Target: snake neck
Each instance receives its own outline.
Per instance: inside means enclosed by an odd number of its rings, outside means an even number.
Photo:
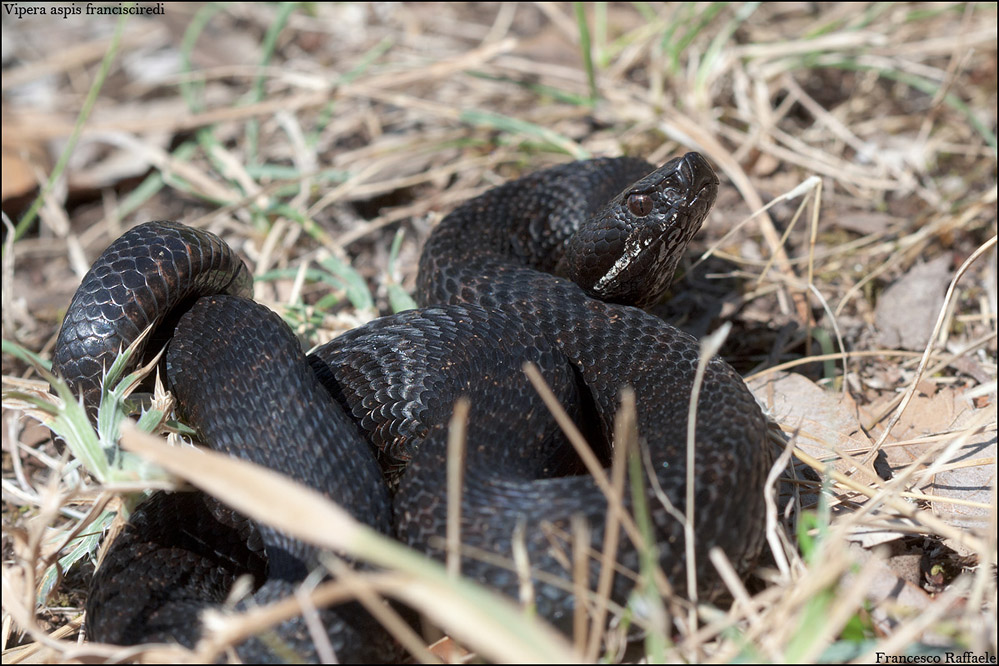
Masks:
[[[424,304],[475,302],[489,307],[495,305],[487,284],[479,295],[468,289],[468,281],[489,274],[500,276],[516,275],[516,284],[531,280],[529,270],[569,278],[589,296],[605,302],[648,307],[661,299],[670,284],[681,256],[709,212],[717,194],[718,178],[706,160],[697,153],[689,153],[655,168],[645,162],[628,158],[604,158],[555,167],[528,176],[491,191],[463,205],[445,218],[427,242],[421,260],[417,294]]]
[[[467,298],[456,297],[458,278],[474,274],[474,267],[513,271],[519,268],[554,274],[569,241],[593,215],[625,188],[651,171],[655,167],[641,160],[630,158],[601,158],[558,166],[532,174],[489,191],[461,206],[445,217],[426,243],[420,262],[417,290],[417,297],[424,305],[467,302]]]

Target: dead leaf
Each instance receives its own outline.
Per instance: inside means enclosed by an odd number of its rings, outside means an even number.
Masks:
[[[975,422],[981,423],[984,409],[992,412],[994,425],[995,402],[978,409],[966,396],[964,388],[943,386],[930,395],[919,393],[915,395],[892,432],[893,437],[883,449],[890,466],[896,472],[909,466],[933,447],[941,452],[923,463],[928,472],[933,465],[943,467],[932,475],[918,478],[913,490],[940,498],[931,502],[934,513],[953,526],[980,531],[985,529],[995,508],[992,488],[996,473],[996,435],[994,427],[975,433],[965,431]],[[946,460],[940,457],[949,443],[961,436],[967,437]],[[966,546],[952,538],[944,542],[963,556],[973,554]],[[867,407],[872,412],[880,411],[876,404]]]
[[[875,234],[883,234],[893,227],[898,225],[902,220],[892,215],[875,211],[857,210],[837,217],[833,222],[837,227],[864,235]]]
[[[878,330],[878,343],[887,347],[921,351],[928,342],[943,302],[944,296],[950,277],[950,256],[943,255],[930,262],[913,266],[905,275],[888,287],[879,299],[875,311],[875,325]]]
[[[856,404],[849,395],[827,391],[800,374],[788,373],[774,373],[752,379],[748,383],[751,390],[765,406],[773,419],[777,421],[786,432],[799,434],[795,444],[818,459],[828,459],[839,451],[854,449],[870,443],[860,426]],[[836,463],[842,471],[849,471],[848,463]]]
[[[9,198],[26,195],[36,189],[38,185],[37,174],[43,174],[48,172],[49,162],[45,151],[38,142],[16,142],[8,139],[9,130],[5,121],[3,130],[4,140],[2,151],[2,168],[0,180],[2,187],[0,198],[5,201]]]

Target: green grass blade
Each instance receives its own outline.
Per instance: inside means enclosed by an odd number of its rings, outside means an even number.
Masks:
[[[599,98],[596,83],[590,32],[585,12],[584,3],[580,2],[573,2],[579,33],[581,54],[590,92],[589,105],[591,106],[595,105]]]
[[[472,125],[489,127],[515,135],[529,137],[540,141],[544,144],[569,155],[576,159],[588,159],[591,155],[586,150],[573,141],[549,129],[530,122],[496,113],[474,109],[465,109],[460,114],[460,119]]]
[[[110,71],[111,65],[119,50],[124,28],[130,15],[124,12],[117,23],[110,43],[78,116],[73,131],[48,179],[29,209],[17,224],[14,230],[14,240],[19,240],[31,226],[45,201],[51,193],[55,184],[63,174],[97,99]],[[128,8],[135,3],[125,3]],[[2,250],[5,256],[6,246]]]

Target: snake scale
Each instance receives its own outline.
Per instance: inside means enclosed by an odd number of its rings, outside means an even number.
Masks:
[[[163,365],[180,413],[206,446],[268,466],[324,493],[362,522],[438,558],[446,521],[446,444],[448,423],[458,396],[470,398],[461,518],[462,544],[510,559],[514,528],[520,524],[532,571],[549,574],[533,580],[537,611],[558,626],[569,627],[576,598],[549,578],[573,579],[565,566],[573,515],[585,517],[594,551],[602,548],[608,501],[581,465],[521,368],[533,362],[607,465],[621,388],[630,385],[637,398],[637,426],[659,489],[680,512],[685,511],[687,415],[699,350],[697,340],[640,309],[662,298],[686,246],[715,200],[719,180],[703,157],[691,152],[658,168],[633,158],[605,158],[562,164],[501,185],[461,205],[436,227],[423,249],[417,283],[418,309],[383,317],[343,334],[306,357],[292,331],[270,310],[250,300],[252,277],[234,251],[211,233],[171,222],[152,222],[133,228],[107,248],[84,279],[68,310],[54,353],[54,366],[94,411],[103,367],[150,324],[157,345],[168,343]],[[255,525],[203,493],[157,494],[139,506],[95,574],[86,608],[90,638],[122,645],[166,640],[192,645],[201,633],[197,612],[224,602],[235,577],[249,572],[256,582],[255,601],[266,602],[290,593],[318,563],[316,549],[265,525]],[[713,599],[723,588],[706,552],[718,546],[744,575],[762,550],[764,517],[763,486],[769,464],[763,414],[740,377],[717,357],[707,364],[697,410],[694,488],[697,580],[700,599]],[[324,609],[321,618],[340,661],[394,659],[398,650],[357,602]],[[678,593],[686,593],[683,524],[648,490],[660,566]],[[508,566],[465,555],[462,573],[517,599],[519,580]],[[284,644],[309,654],[309,632],[300,618],[277,628]],[[269,646],[253,638],[238,648],[245,660],[279,659]],[[625,570],[638,571],[638,552],[624,537],[616,559]],[[619,572],[614,579],[611,599],[624,604],[635,580]],[[595,588],[600,562],[590,559],[589,585]],[[386,470],[398,478],[386,484]]]

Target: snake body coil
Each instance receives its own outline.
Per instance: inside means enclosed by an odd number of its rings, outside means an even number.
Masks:
[[[448,215],[429,238],[421,259],[417,296],[424,307],[373,321],[316,350],[307,361],[291,331],[271,312],[247,299],[251,280],[241,261],[213,234],[166,222],[144,224],[123,235],[98,259],[73,300],[57,344],[54,366],[94,407],[102,367],[150,323],[169,344],[165,363],[168,381],[186,421],[214,448],[266,465],[324,492],[364,522],[437,557],[446,522],[446,435],[454,403],[462,394],[470,399],[461,520],[462,544],[510,558],[514,529],[520,524],[532,570],[549,574],[533,581],[538,613],[566,627],[577,600],[549,578],[570,580],[572,516],[586,518],[594,552],[602,549],[608,500],[568,450],[563,435],[521,371],[526,361],[536,365],[569,413],[607,458],[622,386],[636,392],[638,433],[646,444],[657,487],[681,513],[685,510],[687,414],[699,352],[696,340],[637,308],[661,297],[684,249],[714,202],[718,180],[705,160],[692,152],[659,168],[628,158],[588,160],[548,169],[486,192]],[[98,570],[87,606],[88,632],[97,640],[124,643],[176,640],[191,645],[200,634],[195,612],[223,601],[235,576],[248,572],[256,577],[258,601],[287,595],[318,561],[314,549],[265,526],[255,526],[202,494],[157,495],[140,507]],[[696,568],[700,599],[712,598],[722,587],[705,554],[718,546],[744,574],[762,549],[763,483],[768,466],[764,417],[745,385],[728,365],[716,357],[707,366],[698,402],[694,475]],[[354,604],[326,610],[323,619],[340,660],[389,659],[395,648],[379,637],[377,624]],[[683,525],[648,491],[660,565],[678,593],[686,589]],[[520,581],[510,568],[464,556],[463,573],[517,598]],[[308,633],[300,620],[281,625],[280,636],[293,646],[308,645]],[[639,552],[623,537],[616,561],[637,572]],[[618,574],[611,597],[623,603],[635,581]],[[375,459],[398,474],[398,490],[391,497]],[[240,650],[256,659],[267,651],[252,640]],[[590,559],[590,590],[596,586],[600,562]]]

